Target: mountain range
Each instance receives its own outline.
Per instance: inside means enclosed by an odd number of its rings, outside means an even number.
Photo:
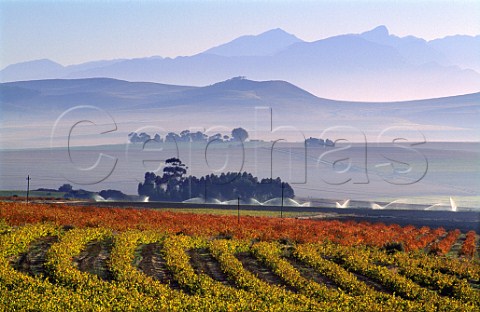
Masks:
[[[238,76],[245,76],[253,80],[280,80],[287,81],[319,97],[355,101],[393,101],[443,97],[478,92],[480,88],[480,36],[452,36],[429,41],[411,36],[399,37],[389,33],[385,26],[381,26],[359,34],[346,34],[310,42],[304,41],[280,29],[274,29],[255,36],[243,36],[195,55],[172,58],[152,57],[89,62],[77,65],[64,66],[47,59],[15,64],[9,66],[0,71],[0,82],[48,79],[112,78],[130,81],[153,82],[175,85],[206,86]]]
[[[5,148],[19,148],[49,146],[52,133],[58,126],[64,136],[62,143],[66,147],[66,136],[79,121],[86,126],[81,132],[77,126],[73,133],[80,133],[72,144],[81,145],[121,143],[126,141],[128,133],[137,131],[165,135],[170,131],[178,132],[185,129],[200,130],[212,135],[218,132],[227,133],[235,127],[241,126],[251,132],[251,138],[256,138],[252,131],[258,131],[258,138],[274,140],[280,138],[297,142],[310,136],[321,137],[324,130],[330,129],[338,132],[327,137],[338,139],[344,137],[348,140],[363,140],[363,134],[371,142],[391,140],[391,137],[380,137],[383,131],[392,127],[397,127],[394,134],[410,141],[479,141],[480,93],[432,99],[397,102],[357,102],[332,100],[318,97],[288,82],[282,81],[254,81],[239,77],[202,87],[170,85],[147,82],[131,82],[106,78],[32,80],[0,84],[0,106],[2,110],[0,117],[0,147]],[[72,115],[64,114],[76,107],[82,107]],[[115,127],[114,132],[102,136],[98,133],[111,131]]]

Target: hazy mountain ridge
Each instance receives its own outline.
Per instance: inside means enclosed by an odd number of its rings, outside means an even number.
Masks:
[[[322,131],[332,127],[352,127],[374,138],[384,130],[394,126],[406,127],[406,132],[421,131],[427,140],[444,141],[479,141],[480,93],[443,98],[398,102],[359,102],[341,101],[319,98],[296,86],[284,81],[253,81],[239,77],[202,87],[195,87],[133,82],[104,78],[26,81],[0,84],[0,104],[2,108],[2,136],[0,145],[6,147],[13,145],[23,134],[26,144],[31,140],[36,143],[48,139],[55,121],[63,112],[79,105],[91,105],[99,108],[110,114],[118,125],[118,129],[113,136],[121,143],[128,134],[144,126],[162,127],[166,131],[176,131],[192,127],[205,129],[219,126],[229,128],[241,126],[249,130],[254,129],[259,121],[263,131],[271,132],[270,127],[288,126],[290,130],[282,130],[287,139],[300,140],[298,129],[306,136],[320,137]],[[86,111],[86,116],[74,118],[97,118],[96,113]],[[35,132],[31,131],[27,125],[36,125]],[[73,124],[66,122],[66,127]]]
[[[73,79],[54,79],[0,83],[0,100],[5,113],[9,111],[8,107],[18,107],[18,105],[26,105],[22,108],[27,111],[36,107],[41,107],[47,113],[53,110],[69,108],[74,102],[81,103],[89,103],[104,109],[125,109],[133,107],[139,108],[170,107],[179,104],[194,104],[203,101],[210,102],[209,106],[217,106],[218,102],[227,103],[233,100],[243,101],[247,104],[253,103],[266,105],[265,100],[272,104],[287,102],[291,100],[304,100],[313,103],[319,100],[330,101],[330,100],[321,99],[285,81],[268,81],[256,82],[238,77],[203,87],[178,86],[146,82],[132,82],[107,78]]]
[[[385,26],[380,26],[372,30],[359,34],[340,35],[308,43],[280,29],[271,30],[256,36],[244,36],[196,55],[173,58],[154,57],[126,60],[103,61],[67,66],[44,60],[12,65],[0,71],[0,81],[11,81],[56,78],[80,78],[107,77],[132,81],[148,81],[179,85],[205,86],[237,76],[245,76],[254,80],[286,80],[321,97],[340,99],[386,101],[438,97],[478,92],[480,88],[480,74],[474,70],[480,70],[480,61],[475,56],[480,50],[479,37],[456,36],[428,41],[411,36],[401,38],[390,34]]]
[[[456,35],[454,36],[450,36],[440,39],[429,41],[429,45],[433,47],[445,55],[449,58],[450,64],[454,64],[459,66],[462,68],[470,68],[480,73],[480,59],[479,55],[480,47],[480,35],[474,36],[476,37],[461,35]]]
[[[373,105],[379,107],[391,105],[402,105],[406,108],[421,107],[425,105],[449,105],[460,100],[470,105],[479,105],[480,92],[469,94],[447,97],[407,101],[381,102],[343,101],[318,97],[289,82],[279,80],[263,81],[255,81],[240,77],[236,77],[202,87],[173,85],[148,82],[132,82],[110,78],[59,79],[54,79],[23,81],[0,83],[0,100],[2,105],[28,100],[31,106],[35,102],[34,98],[77,95],[82,94],[94,94],[107,96],[117,99],[125,99],[133,102],[145,99],[156,98],[157,102],[159,97],[175,94],[179,97],[188,98],[193,102],[200,96],[210,97],[211,101],[224,97],[228,100],[235,93],[239,98],[251,98],[252,93],[256,95],[256,99],[269,98],[280,100],[284,99],[288,101],[302,99],[314,105],[328,103],[342,106],[359,107],[366,105]],[[50,106],[46,103],[45,110],[49,110]]]
[[[203,52],[205,54],[213,54],[221,56],[266,56],[275,54],[287,48],[294,43],[303,42],[303,41],[293,35],[288,33],[281,29],[277,28],[278,29],[273,29],[256,36],[252,35],[243,36],[233,40],[233,41],[211,48]]]
[[[412,36],[400,37],[390,34],[388,30],[385,26],[379,26],[372,30],[363,33],[358,35],[368,41],[392,47],[404,58],[411,64],[419,65],[431,62],[435,62],[442,65],[451,65],[452,63],[448,61],[448,57],[441,51],[430,45],[430,43],[423,39]]]

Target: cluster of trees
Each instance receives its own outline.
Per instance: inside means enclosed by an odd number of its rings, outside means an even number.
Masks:
[[[132,200],[131,196],[127,195],[120,191],[116,190],[102,190],[98,193],[81,189],[74,190],[72,184],[64,184],[57,189],[53,189],[41,188],[37,191],[60,192],[65,193],[63,198],[87,199],[95,199],[95,195],[99,195],[105,199],[119,200],[126,201]]]
[[[172,132],[168,133],[163,139],[159,134],[155,134],[153,138],[148,134],[144,132],[139,134],[135,132],[131,132],[128,136],[131,143],[145,143],[148,141],[153,140],[160,143],[163,142],[206,142],[214,140],[220,140],[225,142],[234,141],[246,141],[248,137],[248,133],[245,129],[241,128],[236,128],[231,131],[231,136],[223,135],[220,133],[210,136],[200,131],[194,132],[189,131],[191,130],[182,130],[179,134]]]
[[[201,131],[193,132],[186,130],[181,131],[179,134],[172,132],[168,133],[163,139],[159,134],[155,134],[153,137],[144,132],[139,134],[135,132],[131,132],[128,136],[131,143],[144,143],[153,140],[159,143],[166,142],[174,142],[178,143],[183,142],[208,142],[213,140],[226,142],[235,141],[240,141],[245,142],[249,136],[248,132],[240,127],[232,130],[230,136],[219,133],[209,136]],[[307,146],[315,147],[322,146],[332,147],[335,146],[335,142],[327,138],[326,140],[319,138],[309,137],[305,142]]]
[[[144,132],[137,134],[136,132],[132,132],[128,134],[129,140],[132,143],[146,143],[147,141],[154,140],[160,142],[162,141],[160,135],[156,134],[154,135],[153,140],[151,136]]]
[[[152,172],[146,172],[144,183],[139,183],[138,188],[138,195],[149,196],[150,200],[181,201],[196,197],[207,198],[215,198],[223,201],[236,199],[239,197],[245,199],[250,198],[254,198],[260,201],[264,201],[282,196],[282,187],[285,198],[294,198],[294,189],[287,183],[283,183],[280,178],[272,179],[269,178],[260,180],[249,173],[223,173],[219,175],[212,174],[198,178],[194,176],[186,176],[187,168],[178,158],[170,158],[165,161],[165,165],[162,176],[156,174]]]
[[[306,145],[309,146],[313,147],[320,146],[326,146],[331,147],[335,146],[335,142],[327,138],[326,140],[321,139],[317,138],[309,137],[311,138],[306,139]]]
[[[107,190],[102,190],[98,193],[102,198],[107,199],[122,201],[127,201],[131,200],[131,197],[118,190],[115,190],[109,189]]]

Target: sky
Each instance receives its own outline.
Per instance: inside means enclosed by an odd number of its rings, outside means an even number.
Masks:
[[[0,69],[14,63],[47,58],[64,65],[76,64],[96,60],[156,56],[171,57],[192,55],[247,34],[258,34],[274,28],[280,28],[306,41],[313,41],[332,36],[347,33],[359,33],[385,24],[391,33],[399,36],[412,35],[429,40],[455,34],[480,35],[480,1],[303,1],[286,0],[280,1],[244,1],[41,1],[10,1],[0,0]]]

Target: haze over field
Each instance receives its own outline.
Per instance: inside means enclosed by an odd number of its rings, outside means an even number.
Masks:
[[[2,131],[0,142],[2,148],[17,148],[65,146],[68,132],[75,139],[67,144],[81,145],[125,143],[128,134],[143,127],[161,128],[163,132],[197,129],[209,132],[213,128],[230,129],[241,126],[254,133],[253,138],[274,140],[279,138],[299,142],[310,136],[323,137],[322,131],[337,129],[327,137],[357,141],[386,141],[401,137],[413,142],[432,141],[479,141],[480,57],[480,38],[478,29],[466,26],[460,30],[448,22],[450,28],[466,36],[440,30],[427,34],[428,40],[404,32],[416,18],[412,17],[408,25],[390,21],[402,35],[396,35],[383,25],[341,33],[338,27],[335,35],[325,36],[333,30],[328,27],[309,32],[309,39],[278,27],[262,32],[247,32],[233,39],[213,44],[206,34],[190,43],[207,42],[210,46],[203,45],[199,53],[172,57],[151,56],[132,58],[108,58],[67,65],[55,62],[58,51],[49,49],[51,57],[24,62],[11,63],[0,71],[0,127]],[[67,46],[75,41],[74,36],[67,38],[52,27],[50,20],[38,27],[45,38],[57,34]],[[10,27],[18,22],[10,16],[3,16],[11,22],[2,30],[8,43],[13,32],[19,34],[19,38],[27,38],[30,34]],[[18,9],[22,5],[2,4],[7,11],[31,24]],[[9,59],[15,59],[9,51],[21,45],[23,41],[12,42],[3,52]],[[37,56],[50,47],[40,44]],[[158,46],[157,41],[137,45],[139,49],[145,45]],[[85,119],[72,131],[72,122],[78,122],[80,117]],[[50,141],[59,132],[64,141]],[[69,6],[62,5],[66,14],[74,14]],[[114,36],[121,28],[111,27],[110,34]],[[98,126],[109,135],[98,136]],[[79,106],[94,106],[80,110],[68,111]],[[88,51],[95,55],[97,45],[92,45]],[[174,40],[170,43],[182,46],[181,40]],[[342,133],[337,127],[352,127]],[[89,12],[94,24],[96,12]],[[383,131],[395,126],[395,133]],[[76,27],[74,17],[68,27]],[[369,13],[372,20],[383,20]],[[51,11],[38,15],[44,19]],[[88,30],[78,29],[79,33],[88,34]],[[277,22],[278,26],[288,26],[282,22]],[[91,43],[90,34],[84,39]],[[273,135],[272,130],[283,127]],[[80,9],[77,18],[85,13]],[[102,47],[105,41],[96,40]],[[88,125],[95,121],[97,128]],[[297,10],[305,10],[304,3]],[[178,36],[186,31],[178,29]],[[18,50],[19,56],[27,52]],[[143,21],[138,27],[145,28]]]
[[[480,135],[480,31],[479,18],[480,2],[385,1],[144,1],[134,2],[0,1],[0,189],[23,189],[26,176],[32,176],[32,183],[55,188],[65,182],[133,193],[147,171],[157,171],[161,157],[179,156],[196,176],[229,171],[234,164],[258,177],[276,177],[294,183],[298,196],[330,199],[341,206],[349,200],[370,200],[372,209],[384,208],[402,198],[404,204],[423,203],[434,209],[478,208],[478,163]],[[212,145],[206,140],[165,145],[157,138],[186,130],[225,139]],[[226,135],[239,126],[249,132],[248,141],[230,140]],[[131,132],[158,139],[133,143],[128,141]],[[341,186],[335,178],[352,174]],[[328,144],[312,144],[320,139],[331,139]],[[119,166],[109,172],[108,160]],[[403,185],[399,189],[397,174]]]
[[[311,136],[363,142],[365,138],[370,142],[388,141],[401,136],[411,142],[436,141],[479,141],[479,109],[480,93],[435,99],[400,102],[356,102],[338,101],[320,98],[286,81],[254,81],[238,77],[203,87],[177,86],[143,82],[132,82],[103,78],[25,81],[0,84],[0,101],[2,108],[0,123],[1,132],[0,145],[5,148],[49,147],[53,135],[55,146],[67,146],[67,136],[72,129],[70,145],[115,144],[127,142],[127,133],[135,131],[159,133],[164,137],[167,132],[185,129],[227,133],[235,127],[242,126],[252,133],[250,137],[270,140],[283,139],[299,142]],[[394,126],[394,131],[382,132]]]

